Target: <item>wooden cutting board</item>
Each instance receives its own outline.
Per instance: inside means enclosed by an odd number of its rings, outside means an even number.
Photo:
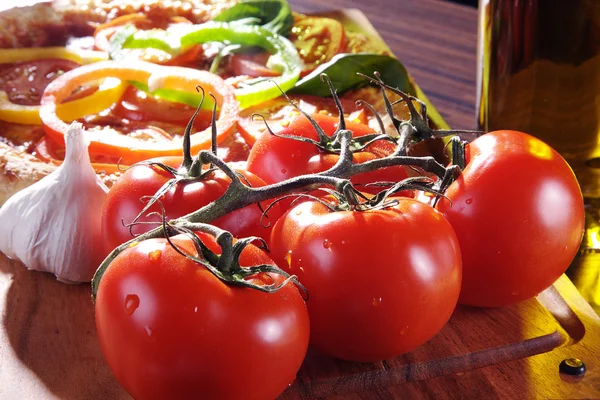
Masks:
[[[537,298],[512,307],[497,309],[481,309],[470,307],[458,307],[450,321],[439,334],[423,346],[408,354],[381,363],[365,364],[338,361],[310,351],[295,383],[282,395],[282,399],[449,399],[526,399],[531,398],[600,399],[600,319],[582,298],[569,280],[563,275],[556,284]],[[88,285],[69,286],[58,282],[51,275],[26,271],[23,266],[0,255],[0,308],[2,315],[0,330],[0,400],[32,399],[117,400],[131,398],[115,380],[104,361],[97,339],[94,323],[94,312]],[[558,374],[558,363],[568,357],[577,357],[585,361],[588,371],[581,380]],[[342,14],[358,24],[372,35],[378,35],[361,13],[350,9]]]
[[[295,383],[282,395],[282,399],[303,399],[326,398],[336,399],[455,398],[558,398],[600,398],[600,319],[580,296],[568,279],[564,275],[556,284],[537,298],[512,307],[497,309],[480,309],[472,307],[458,307],[448,324],[429,342],[412,352],[392,360],[370,364],[336,361],[311,350]],[[99,347],[94,324],[94,311],[88,285],[67,285],[58,282],[49,274],[28,271],[19,263],[0,255],[0,308],[2,315],[0,334],[0,399],[130,399],[109,371]],[[558,374],[558,364],[566,357],[578,357],[585,361],[588,371],[581,381]]]

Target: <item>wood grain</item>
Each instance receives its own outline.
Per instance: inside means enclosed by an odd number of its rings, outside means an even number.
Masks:
[[[447,326],[427,344],[399,358],[375,364],[353,363],[335,360],[311,350],[295,384],[283,395],[281,399],[389,399],[422,398],[598,398],[600,394],[600,374],[597,357],[600,352],[600,320],[582,299],[567,278],[563,277],[558,283],[539,297],[509,308],[487,310],[464,306],[458,307]],[[0,335],[0,399],[130,399],[111,374],[104,361],[97,341],[89,286],[70,286],[57,282],[52,275],[28,271],[19,263],[0,255],[0,308],[4,310]],[[558,364],[562,359],[573,356],[581,358],[587,363],[588,371],[583,380],[574,383],[558,374]]]
[[[329,0],[325,2],[316,0],[289,0],[293,10],[306,13],[340,9],[357,8],[363,12],[393,52],[403,63],[450,126],[456,129],[476,129],[475,109],[476,81],[477,11],[472,8],[438,0],[340,0]]]
[[[567,399],[600,398],[600,320],[566,277],[562,278],[540,297],[509,308],[487,310],[460,306],[446,327],[427,344],[399,358],[375,364],[352,363],[336,361],[311,350],[295,384],[281,397],[285,399],[467,399],[528,399],[532,398]],[[97,340],[89,286],[68,286],[57,282],[49,275],[25,270],[22,265],[0,256],[0,309],[2,313],[0,332],[0,399],[130,399],[113,377],[102,357]],[[372,0],[368,2],[349,0],[330,0],[326,4],[311,0],[291,0],[293,9],[303,12],[355,7],[362,9],[394,53],[401,59],[418,83],[452,127],[474,128],[476,20],[476,10],[436,0]],[[558,373],[558,364],[566,357],[579,357],[587,363],[588,371],[583,379],[575,380]]]

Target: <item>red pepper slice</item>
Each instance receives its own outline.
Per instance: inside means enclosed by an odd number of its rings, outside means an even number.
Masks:
[[[147,84],[151,77],[163,88],[194,92],[197,85],[202,86],[207,94],[212,93],[216,98],[220,111],[217,119],[218,143],[228,136],[236,124],[238,117],[239,107],[234,94],[234,89],[219,77],[209,72],[180,67],[162,66],[140,61],[106,61],[83,66],[63,74],[49,85],[42,96],[40,114],[47,135],[56,143],[64,143],[64,136],[70,126],[56,115],[56,107],[76,89],[84,83],[108,77],[116,77],[124,81],[135,81]],[[90,142],[89,152],[91,156],[95,154],[120,158],[122,164],[130,164],[154,157],[182,154],[182,138],[167,139],[156,139],[162,135],[156,135],[150,140],[143,137],[143,132],[135,131],[127,136],[109,126],[101,129],[86,129],[86,135]],[[191,137],[192,154],[211,147],[211,131],[210,127],[200,132],[194,133]]]

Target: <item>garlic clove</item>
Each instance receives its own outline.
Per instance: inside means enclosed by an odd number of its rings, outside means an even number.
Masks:
[[[64,163],[54,171],[36,183],[13,195],[0,209],[0,250],[11,258],[19,260],[29,269],[53,273],[61,281],[70,283],[90,281],[97,267],[104,257],[100,233],[102,208],[108,189],[99,179],[92,168],[87,148],[89,144],[85,137],[81,124],[73,122],[66,136],[66,154]]]

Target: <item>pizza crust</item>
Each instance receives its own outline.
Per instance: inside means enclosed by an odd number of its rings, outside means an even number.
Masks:
[[[240,0],[61,0],[47,1],[41,0],[36,4],[0,11],[0,48],[8,48],[39,47],[55,45],[64,45],[70,36],[81,36],[92,35],[96,26],[123,15],[140,12],[145,14],[152,20],[162,20],[177,16],[185,17],[194,23],[201,23],[212,18],[224,9],[235,5]],[[56,169],[55,165],[45,163],[27,152],[43,135],[43,128],[0,122],[0,206],[16,192],[34,183]],[[384,109],[377,88],[363,88],[344,97],[368,99],[377,109]],[[363,47],[368,48],[369,39],[360,34],[348,33],[351,40],[353,51],[364,51]],[[99,173],[100,178],[110,187],[121,173],[107,174]],[[392,126],[390,119],[384,116],[384,123],[388,129]],[[234,148],[227,151],[226,156],[239,152],[239,148]],[[379,126],[372,120],[372,128],[379,131]],[[239,156],[231,159],[238,160]]]
[[[0,205],[17,192],[29,186],[38,181],[56,169],[56,166],[42,162],[28,153],[17,150],[6,144],[0,142]]]

